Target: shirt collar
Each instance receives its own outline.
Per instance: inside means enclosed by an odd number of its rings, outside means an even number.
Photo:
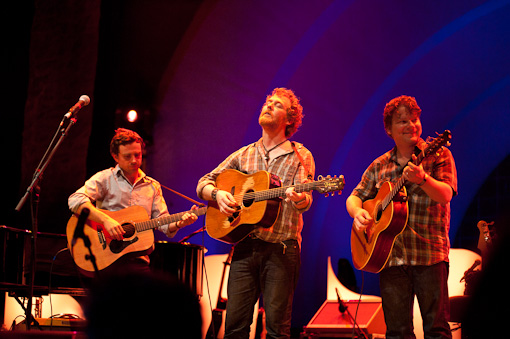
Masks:
[[[113,170],[113,173],[117,176],[122,176],[125,180],[129,182],[129,181],[124,174],[122,170],[119,166],[118,163]],[[140,169],[138,169],[139,175],[137,182],[135,182],[135,184],[140,181],[146,181],[146,174]]]
[[[414,150],[414,154],[417,155],[427,147],[427,143],[421,138],[420,138],[417,143]],[[398,162],[397,155],[397,149],[395,145],[391,151],[390,155],[391,159],[394,163],[399,164]]]
[[[265,149],[263,143],[263,138],[260,138],[256,143],[255,141],[255,145],[258,149],[260,154],[265,155]],[[286,154],[294,152],[294,151],[291,145],[290,147],[291,148],[282,154]],[[287,139],[289,141],[293,144],[294,144],[294,142]]]

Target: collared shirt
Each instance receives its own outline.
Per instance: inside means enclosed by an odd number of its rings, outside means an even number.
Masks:
[[[405,185],[407,191],[409,215],[407,224],[403,232],[397,237],[388,261],[388,266],[411,265],[431,265],[443,261],[448,261],[450,243],[448,234],[450,225],[450,203],[442,204],[434,201],[416,184],[408,182]],[[363,201],[375,198],[379,189],[385,181],[395,184],[401,176],[404,167],[398,163],[397,158],[396,148],[393,149],[374,160],[364,173],[360,182],[351,194],[357,196]],[[444,148],[440,154],[427,157],[422,161],[424,171],[430,176],[437,180],[448,184],[452,189],[454,197],[457,193],[457,174],[453,157],[449,149]],[[415,149],[416,155],[428,145],[421,139]]]
[[[140,169],[137,181],[133,184],[125,177],[120,167],[118,165],[114,168],[106,169],[97,173],[87,180],[84,185],[69,197],[68,204],[71,211],[75,213],[80,205],[89,201],[95,204],[97,208],[112,211],[117,211],[132,206],[142,206],[147,212],[149,218],[153,219],[168,214],[168,210],[162,192],[160,183],[148,176]],[[169,237],[175,236],[176,231],[170,232],[167,224],[157,228]]]
[[[256,172],[264,170],[279,177],[282,183],[282,187],[305,183],[308,182],[308,174],[313,179],[315,171],[315,164],[311,152],[299,143],[293,142],[304,163],[304,168],[293,149],[272,159],[268,165],[264,158],[264,151],[261,138],[259,141],[246,146],[233,153],[211,172],[203,176],[198,182],[197,191],[198,196],[202,199],[202,189],[209,184],[215,185],[215,180],[220,173],[227,169],[235,169],[246,174],[252,174]],[[268,242],[277,243],[290,239],[298,240],[301,244],[301,233],[303,226],[303,222],[302,213],[310,208],[312,200],[312,196],[311,192],[306,192],[309,199],[309,204],[301,210],[297,209],[293,203],[284,199],[281,201],[281,209],[275,224],[269,228],[256,228],[253,233],[256,237]]]

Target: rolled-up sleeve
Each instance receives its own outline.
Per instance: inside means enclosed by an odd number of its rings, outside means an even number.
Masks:
[[[95,201],[100,200],[103,196],[103,190],[102,183],[104,175],[104,171],[97,173],[88,180],[86,181],[84,185],[71,195],[68,199],[68,205],[70,210],[74,213],[76,213],[80,205],[86,202],[90,202],[94,203]]]
[[[238,151],[232,154],[220,164],[211,172],[203,176],[198,182],[196,190],[197,195],[200,199],[204,199],[202,193],[203,188],[209,184],[216,185],[216,179],[220,173],[221,173],[226,169],[237,169],[238,155],[247,147],[243,147]]]

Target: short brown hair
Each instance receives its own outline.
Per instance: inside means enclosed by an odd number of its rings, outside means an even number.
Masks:
[[[303,108],[299,102],[299,98],[296,96],[292,90],[285,88],[275,88],[270,95],[266,96],[268,98],[275,95],[288,98],[290,102],[290,106],[287,110],[287,118],[290,123],[286,128],[285,132],[285,136],[288,138],[297,132],[298,128],[302,125],[302,120],[304,116],[303,112]]]
[[[421,112],[421,108],[419,107],[415,98],[410,96],[402,95],[395,98],[386,104],[383,114],[383,120],[385,131],[389,135],[387,131],[391,130],[391,126],[394,113],[396,112],[399,107],[403,106],[407,108],[410,112],[420,118]]]
[[[130,144],[134,142],[137,142],[141,144],[143,151],[145,144],[143,140],[138,133],[128,129],[123,128],[119,128],[115,130],[115,134],[111,141],[110,146],[110,151],[111,155],[118,155],[119,151],[119,145],[125,145]]]

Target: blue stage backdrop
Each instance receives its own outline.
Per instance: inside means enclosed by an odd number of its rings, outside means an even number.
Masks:
[[[345,175],[346,184],[342,196],[324,197],[314,191],[314,205],[305,215],[302,251],[302,273],[295,301],[293,325],[304,326],[326,298],[326,262],[330,255],[335,266],[339,258],[350,258],[350,235],[351,219],[345,209],[345,200],[370,162],[394,145],[383,131],[382,112],[386,102],[401,94],[415,96],[422,109],[423,137],[450,129],[453,135],[451,148],[456,161],[459,180],[459,195],[453,199],[450,236],[453,243],[466,210],[488,176],[510,154],[510,48],[510,1],[338,1],[258,2],[232,1],[206,2],[197,13],[168,65],[159,89],[158,114],[153,133],[154,143],[148,155],[148,172],[172,188],[195,197],[194,189],[198,179],[235,150],[258,139],[262,133],[256,119],[265,97],[275,87],[290,87],[301,99],[305,115],[302,127],[292,139],[303,143],[312,151],[317,165],[316,174]],[[230,247],[202,233],[191,238],[190,242],[204,245],[210,254],[227,252]],[[164,193],[173,211],[186,210],[191,204],[169,193]],[[364,294],[378,294],[377,275],[365,274]],[[182,237],[204,225],[202,216],[196,225],[180,232]],[[359,286],[362,273],[356,272]]]

